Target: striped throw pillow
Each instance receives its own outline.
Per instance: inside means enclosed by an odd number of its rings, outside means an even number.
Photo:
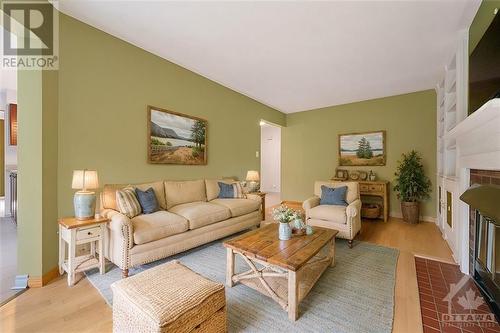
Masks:
[[[116,191],[116,201],[119,212],[130,218],[132,218],[140,214],[142,211],[141,207],[136,196],[134,188],[130,187],[127,187],[123,189]]]

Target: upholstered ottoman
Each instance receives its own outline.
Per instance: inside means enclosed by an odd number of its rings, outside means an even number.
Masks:
[[[168,263],[155,267],[131,277],[119,281],[112,284],[113,298],[113,333],[127,332],[226,332],[226,314],[224,285],[212,281],[194,272],[177,261],[173,261]]]

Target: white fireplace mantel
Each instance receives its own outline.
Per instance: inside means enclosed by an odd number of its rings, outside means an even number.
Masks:
[[[444,136],[446,147],[456,150],[456,154],[457,172],[455,180],[456,188],[458,190],[457,199],[470,185],[470,169],[491,170],[500,170],[500,99],[496,98],[485,103],[482,107],[460,122]],[[458,243],[456,249],[459,253],[454,253],[455,258],[460,265],[461,269],[464,273],[468,273],[469,265],[469,206],[460,200],[457,200],[456,210],[454,209],[456,216],[454,220],[458,233],[457,237]]]
[[[459,123],[449,132],[445,136],[446,145],[456,145],[459,168],[494,170],[500,170],[500,97],[489,101],[476,111]]]

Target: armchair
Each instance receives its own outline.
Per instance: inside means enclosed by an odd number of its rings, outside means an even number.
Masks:
[[[306,225],[323,227],[338,230],[337,237],[347,239],[350,248],[352,248],[353,239],[360,232],[361,226],[360,209],[361,211],[361,203],[359,191],[359,184],[354,182],[316,181],[314,187],[314,196],[304,201],[303,206],[306,216]],[[324,205],[320,205],[321,189],[322,185],[335,188],[336,187],[347,186],[346,201],[349,206]]]

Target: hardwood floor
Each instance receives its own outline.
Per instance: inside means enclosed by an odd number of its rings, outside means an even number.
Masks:
[[[60,278],[42,288],[31,289],[21,295],[0,308],[0,332],[6,333],[11,332],[112,332],[112,312],[95,288],[91,285],[87,279],[83,279],[71,288],[66,286],[66,279]],[[400,333],[422,332],[421,320],[415,267],[413,255],[417,254],[453,262],[450,249],[442,238],[436,225],[432,223],[421,223],[417,225],[406,224],[401,220],[392,218],[386,223],[379,221],[363,221],[362,230],[357,239],[399,249],[400,253],[398,261],[395,292],[395,304],[394,327],[393,332]]]

